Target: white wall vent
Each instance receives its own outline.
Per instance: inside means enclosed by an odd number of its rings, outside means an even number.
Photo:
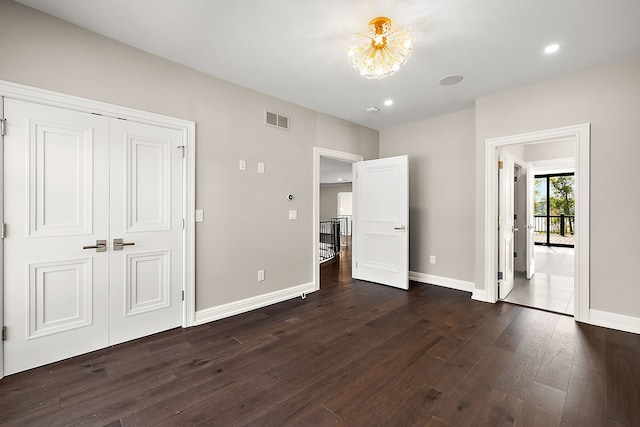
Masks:
[[[287,116],[281,115],[273,112],[265,111],[265,125],[276,127],[287,130],[289,130],[289,117]]]

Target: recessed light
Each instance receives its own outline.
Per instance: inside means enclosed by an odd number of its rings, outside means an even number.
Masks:
[[[465,78],[461,75],[451,74],[453,75],[448,75],[443,77],[439,80],[439,84],[445,86],[449,86],[454,85],[459,83]]]
[[[368,112],[378,112],[379,110],[380,109],[374,106],[371,107],[369,107],[365,110]]]
[[[545,53],[547,54],[551,54],[557,52],[559,49],[559,45],[557,44],[550,44],[552,45],[548,45],[544,50]]]
[[[384,101],[384,105],[387,106],[391,106],[393,104],[393,100],[389,99],[388,99]]]

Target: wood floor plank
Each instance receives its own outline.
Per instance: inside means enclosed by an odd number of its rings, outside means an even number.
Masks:
[[[614,331],[606,331],[606,367],[607,377],[606,412],[607,420],[626,425],[640,425],[640,376],[640,336],[633,334]]]
[[[437,377],[430,380],[429,385],[441,391],[447,395],[453,394],[459,385],[474,367],[477,362],[485,353],[494,342],[520,313],[524,309],[518,306],[500,303],[498,309],[490,322],[486,323],[462,348],[443,365]]]
[[[489,394],[497,380],[499,375],[512,358],[514,353],[497,347],[490,347],[482,356],[469,372],[465,378],[452,394],[444,398],[443,402],[434,415],[453,425],[470,425],[474,419],[489,403]]]
[[[566,391],[568,387],[569,378],[574,359],[577,343],[577,326],[575,320],[567,316],[560,318],[557,326],[555,330],[536,376],[536,381],[562,391]]]
[[[467,304],[469,305],[460,310],[462,315],[453,316],[440,320],[451,327],[452,332],[445,337],[442,341],[429,350],[430,355],[444,360],[448,360],[461,350],[472,337],[478,333],[487,320],[494,316],[496,312],[499,308],[494,305],[487,305]]]
[[[572,426],[602,426],[606,424],[605,406],[606,398],[606,379],[605,374],[573,364],[562,415],[561,425]]]
[[[529,426],[559,426],[562,419],[562,414],[565,402],[566,392],[541,383],[535,382],[525,400],[523,409],[518,419],[518,425]]]
[[[574,357],[574,364],[588,369],[602,373],[606,373],[606,341],[605,337],[606,329],[597,326],[589,325],[579,322],[576,326],[578,329],[576,349]]]
[[[515,350],[514,356],[506,366],[500,375],[496,384],[496,388],[503,391],[507,394],[518,398],[524,400],[535,380],[544,357],[547,352],[548,347],[559,320],[558,315],[542,311],[527,309],[525,311],[534,311],[533,321],[536,327],[531,326],[523,335],[518,346]]]
[[[400,339],[405,343],[402,352],[396,351],[390,352],[388,359],[381,359],[378,363],[371,365],[367,373],[361,376],[340,392],[334,393],[334,398],[323,401],[323,405],[341,417],[347,418],[346,413],[356,410],[360,410],[364,403],[371,395],[384,388],[390,387],[389,383],[399,376],[419,359],[424,356],[429,349],[442,339],[442,331],[434,327],[420,330],[422,325],[428,326],[430,322],[418,322],[407,331],[415,335],[415,338],[404,337]],[[391,398],[379,403],[395,401],[396,393]],[[408,391],[405,386],[402,391]]]
[[[472,425],[487,426],[507,426],[520,425],[519,419],[523,406],[523,400],[497,389],[493,389],[489,392],[486,405],[482,407],[472,422]]]

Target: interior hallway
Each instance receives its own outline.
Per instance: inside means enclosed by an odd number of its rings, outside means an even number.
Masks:
[[[574,248],[544,246],[536,245],[534,258],[535,262],[535,273],[531,280],[527,280],[524,272],[516,272],[513,289],[507,296],[504,301],[574,316]]]

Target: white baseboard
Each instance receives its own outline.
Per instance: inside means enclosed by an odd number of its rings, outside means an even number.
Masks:
[[[492,303],[488,298],[486,289],[474,289],[471,298],[478,301]]]
[[[410,271],[409,274],[409,279],[417,282],[435,285],[468,292],[473,292],[475,288],[475,283],[466,281],[444,277],[421,273]]]
[[[589,314],[589,319],[588,323],[593,325],[600,326],[633,333],[640,334],[640,318],[608,312],[590,309]]]
[[[196,311],[194,325],[198,325],[228,317],[246,312],[290,299],[299,297],[303,294],[311,293],[315,291],[314,283],[308,283],[258,296],[205,309]]]

